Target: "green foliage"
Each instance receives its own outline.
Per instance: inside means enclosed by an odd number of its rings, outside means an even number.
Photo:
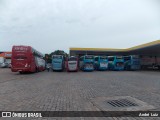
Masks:
[[[55,51],[49,54],[45,54],[45,59],[47,63],[51,63],[52,59],[52,56],[55,55],[63,55],[66,59],[69,55],[67,53],[62,50],[55,50]]]
[[[51,56],[49,54],[45,54],[45,59],[47,63],[51,63]]]
[[[67,56],[69,55],[62,50],[56,50],[50,54],[51,56],[54,55],[63,55],[65,57],[69,57]]]

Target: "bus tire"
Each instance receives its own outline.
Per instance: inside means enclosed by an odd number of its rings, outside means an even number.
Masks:
[[[36,74],[37,73],[39,72],[37,66],[35,69]]]
[[[25,72],[19,71],[20,74],[23,74]]]
[[[160,66],[158,66],[158,70],[160,70]]]

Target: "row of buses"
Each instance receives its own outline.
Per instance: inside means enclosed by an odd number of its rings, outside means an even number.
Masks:
[[[51,69],[54,71],[62,71],[66,69],[68,71],[78,71],[79,69],[83,71],[105,70],[120,70],[118,71],[125,70],[139,70],[141,66],[140,65],[140,61],[139,56],[135,55],[125,56],[103,56],[85,55],[80,57],[80,58],[73,56],[68,57],[67,59],[62,55],[53,55],[52,58]],[[33,48],[29,46],[13,46],[12,48],[11,67],[12,72],[17,72],[21,73],[30,72],[35,72],[44,71],[46,67],[46,62],[45,62],[43,54],[42,54]]]
[[[78,59],[77,57],[73,56],[70,57],[65,61],[64,57],[61,55],[54,55],[52,58],[52,67],[51,67],[53,71],[58,70],[59,70],[63,71],[65,68],[66,66],[67,71],[78,71],[79,69],[83,71],[87,71],[102,70],[119,70],[117,71],[126,70],[139,70],[140,68],[140,61],[139,56],[134,55],[126,56],[100,56],[86,55],[82,56]]]

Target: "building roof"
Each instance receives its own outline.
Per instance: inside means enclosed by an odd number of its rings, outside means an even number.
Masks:
[[[12,52],[2,52],[1,54],[0,52],[0,57],[11,58]]]
[[[70,53],[73,52],[85,53],[83,52],[91,53],[95,52],[96,53],[97,51],[97,54],[100,53],[104,54],[102,53],[117,54],[143,54],[148,55],[152,54],[155,55],[153,54],[158,55],[156,54],[160,55],[160,40],[158,40],[144,44],[136,46],[129,48],[124,49],[120,49],[104,48],[70,48]]]

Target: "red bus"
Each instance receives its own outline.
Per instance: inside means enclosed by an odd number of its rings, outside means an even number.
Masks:
[[[72,56],[68,58],[66,63],[67,65],[66,64],[67,70],[68,71],[78,71],[78,58],[74,56]]]
[[[42,58],[44,57],[43,54],[42,54],[30,46],[13,46],[12,49],[11,66],[12,73],[13,72],[17,72],[21,73],[30,72],[35,72],[44,71],[45,69],[45,60]]]

